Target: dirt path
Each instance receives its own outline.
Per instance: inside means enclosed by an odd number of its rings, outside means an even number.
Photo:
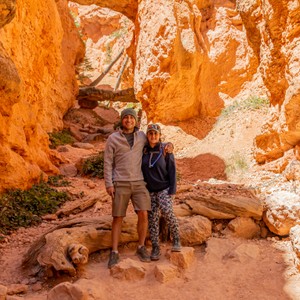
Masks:
[[[19,283],[28,284],[30,288],[28,293],[21,299],[32,300],[42,300],[47,299],[47,293],[52,287],[61,282],[66,281],[79,284],[83,287],[91,290],[93,295],[90,299],[109,299],[114,300],[121,299],[140,299],[142,294],[142,299],[187,299],[191,300],[204,299],[300,299],[293,296],[296,287],[290,287],[286,275],[290,267],[286,258],[286,248],[284,251],[276,248],[279,242],[264,240],[251,240],[211,238],[205,247],[195,247],[195,260],[192,266],[181,273],[179,277],[164,283],[158,282],[154,276],[154,269],[156,265],[163,265],[167,263],[167,259],[163,255],[158,262],[152,262],[144,265],[146,273],[145,279],[134,281],[119,280],[111,277],[107,265],[108,251],[92,254],[87,265],[80,270],[78,278],[61,277],[44,281],[40,279],[24,277],[20,267],[21,260],[30,243],[25,243],[25,239],[41,234],[48,226],[43,226],[22,230],[12,237],[10,242],[1,252],[1,266],[3,271],[0,276],[0,282],[8,286],[12,283]],[[128,258],[138,261],[133,248],[120,250],[122,260]],[[166,252],[170,245],[164,244],[162,248],[162,253]]]
[[[92,208],[78,215],[65,218],[61,220],[45,221],[40,226],[24,229],[20,229],[9,237],[9,241],[1,245],[0,255],[1,253],[0,263],[3,270],[0,274],[0,283],[7,286],[11,284],[20,283],[28,285],[29,289],[28,293],[20,299],[33,300],[47,300],[47,293],[58,283],[66,281],[78,284],[83,287],[90,290],[93,295],[90,299],[106,299],[115,300],[130,299],[137,300],[141,298],[146,299],[187,299],[191,300],[204,299],[300,299],[300,290],[297,290],[297,272],[293,267],[292,257],[288,258],[289,252],[287,241],[278,241],[274,239],[245,240],[229,238],[211,237],[205,246],[195,248],[195,261],[189,268],[181,273],[179,277],[164,283],[158,282],[154,275],[154,269],[156,265],[163,265],[167,263],[164,254],[159,261],[145,264],[146,274],[144,279],[136,281],[126,281],[112,278],[107,267],[108,251],[98,252],[91,255],[88,264],[79,271],[78,277],[74,278],[63,276],[53,279],[45,279],[25,276],[21,268],[21,259],[31,244],[43,233],[52,227],[67,219],[108,214],[110,210],[110,203],[106,203],[99,209]],[[82,178],[76,178],[72,185],[73,192],[80,191],[85,191],[86,195],[92,195],[104,188],[102,180]],[[134,254],[135,250],[134,245],[121,249],[121,260],[128,258],[139,261]],[[161,252],[166,252],[170,245],[164,244]],[[190,175],[189,180],[195,180]],[[186,163],[186,169],[190,169]]]

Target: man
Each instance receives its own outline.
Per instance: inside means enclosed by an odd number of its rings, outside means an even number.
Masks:
[[[137,251],[136,253],[141,261],[147,262],[151,261],[150,256],[145,246],[145,242],[148,225],[148,216],[147,211],[151,209],[151,205],[149,193],[146,188],[141,168],[142,152],[147,139],[145,133],[141,131],[136,127],[137,121],[137,116],[135,110],[128,108],[121,111],[121,127],[119,131],[110,135],[106,143],[104,158],[104,176],[107,193],[112,197],[112,214],[113,218],[112,227],[112,249],[107,268],[111,268],[118,263],[119,259],[118,247],[121,230],[122,222],[125,216],[130,198],[138,217],[137,230],[139,238]]]

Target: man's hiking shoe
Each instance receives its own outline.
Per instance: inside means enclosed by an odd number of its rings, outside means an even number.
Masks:
[[[160,254],[160,249],[158,245],[154,245],[152,248],[152,249],[151,253],[150,258],[152,261],[156,261],[159,260]]]
[[[173,238],[173,245],[171,249],[171,252],[180,252],[181,250],[181,245],[180,240],[179,238],[175,238],[174,240]]]
[[[142,262],[149,262],[151,261],[150,256],[145,246],[141,246],[143,247],[138,248],[136,254]]]
[[[110,269],[114,266],[119,262],[119,253],[118,253],[111,251],[108,263],[108,268]]]

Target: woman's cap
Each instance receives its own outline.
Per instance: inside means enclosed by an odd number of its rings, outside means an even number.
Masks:
[[[136,122],[137,122],[137,115],[135,110],[131,108],[128,108],[124,109],[121,113],[121,122],[126,115],[130,115],[134,117]]]
[[[157,124],[150,124],[147,126],[147,129],[146,133],[148,133],[150,131],[154,131],[160,133],[161,133],[161,129],[159,125]]]

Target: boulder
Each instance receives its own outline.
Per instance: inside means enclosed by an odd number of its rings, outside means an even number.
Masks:
[[[180,273],[177,267],[169,263],[161,263],[155,266],[154,273],[156,280],[162,283],[168,282],[169,281],[175,278],[180,276]]]
[[[190,267],[194,261],[195,258],[194,253],[194,248],[192,247],[182,247],[181,251],[179,252],[170,252],[170,251],[166,253],[167,258],[169,258],[170,262],[174,265],[178,267],[180,269],[186,269]]]
[[[247,239],[251,239],[260,236],[260,226],[254,222],[251,218],[238,217],[230,221],[228,225],[223,232],[226,235],[230,235],[235,237],[239,237]]]
[[[279,192],[274,192],[266,197],[265,204],[265,209],[263,219],[270,231],[278,235],[283,236],[288,235],[292,227],[300,223],[300,196],[294,193],[283,191],[277,191]]]
[[[48,294],[47,296],[47,300],[56,300],[60,299],[69,300],[88,300],[89,296],[87,292],[85,291],[79,286],[75,284],[71,284],[70,282],[63,282],[54,287]]]
[[[0,300],[6,300],[7,291],[7,287],[3,285],[0,285]]]
[[[140,280],[144,278],[146,273],[146,269],[144,267],[144,263],[127,258],[128,259],[123,260],[113,267],[111,268],[110,273],[112,277],[124,280],[133,281]]]
[[[199,245],[206,241],[211,235],[212,231],[212,225],[210,220],[205,217],[199,216],[191,216],[189,217],[179,218],[179,228],[180,232],[181,242],[184,245],[190,246],[195,245]]]

